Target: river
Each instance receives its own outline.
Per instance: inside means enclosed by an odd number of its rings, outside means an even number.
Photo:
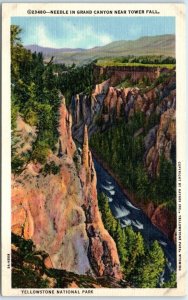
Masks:
[[[150,220],[145,214],[142,210],[134,206],[128,199],[112,176],[94,159],[94,163],[97,176],[97,189],[98,193],[104,192],[108,198],[109,203],[112,213],[116,219],[119,219],[122,227],[126,226],[131,225],[134,231],[140,232],[144,238],[147,244],[149,245],[155,240],[157,240],[161,246],[165,254],[167,261],[164,274],[162,274],[161,279],[161,283],[165,280],[169,278],[169,273],[176,269],[176,249],[175,244],[168,239],[168,237],[152,224]]]

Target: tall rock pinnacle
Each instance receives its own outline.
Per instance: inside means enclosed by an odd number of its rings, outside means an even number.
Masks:
[[[83,146],[82,159],[82,163],[86,170],[88,169],[88,157],[89,159],[88,154],[89,150],[88,141],[88,131],[87,126],[85,123],[84,129],[84,133]]]
[[[75,120],[76,124],[78,124],[80,120],[80,100],[79,95],[76,95],[75,100]]]

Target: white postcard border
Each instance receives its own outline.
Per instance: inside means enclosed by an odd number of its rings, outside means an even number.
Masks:
[[[3,18],[2,23],[2,95],[2,214],[1,218],[2,238],[2,294],[8,296],[42,296],[47,294],[38,294],[33,292],[42,289],[11,289],[11,271],[9,262],[11,251],[11,189],[11,166],[10,162],[11,154],[11,150],[10,97],[10,18],[13,16],[33,16],[38,17],[42,15],[27,14],[29,10],[61,10],[78,10],[92,10],[91,16],[96,16],[94,10],[107,10],[142,9],[146,10],[155,9],[160,12],[159,16],[176,16],[176,59],[177,81],[177,109],[176,113],[177,121],[177,171],[180,164],[181,166],[181,180],[177,179],[177,191],[181,188],[181,210],[178,205],[180,204],[177,197],[177,229],[180,225],[180,230],[177,230],[177,288],[165,289],[157,288],[159,289],[134,289],[130,288],[124,289],[47,289],[44,290],[54,290],[53,296],[135,296],[178,296],[185,295],[186,279],[186,265],[185,261],[186,249],[186,233],[185,229],[186,211],[185,195],[186,173],[186,161],[185,144],[186,138],[185,123],[186,96],[185,85],[186,68],[185,61],[185,5],[177,3],[165,4],[147,3],[143,4],[137,3],[132,4],[124,3],[58,3],[54,4],[46,3],[7,3],[2,5]],[[75,294],[57,294],[58,290],[75,291]],[[180,259],[179,255],[180,245],[181,247],[181,270],[178,269],[178,264]],[[113,17],[125,17],[125,15],[113,15]],[[145,13],[140,16],[152,16]],[[52,15],[55,17],[64,17],[61,15]],[[93,291],[93,294],[85,293],[87,291]],[[79,16],[71,14],[67,14],[72,17]],[[110,15],[100,15],[102,18]],[[139,15],[129,15],[136,18]],[[84,17],[89,15],[78,15]],[[43,16],[48,17],[50,14]],[[181,215],[181,223],[179,218]],[[47,295],[52,297],[52,294]]]

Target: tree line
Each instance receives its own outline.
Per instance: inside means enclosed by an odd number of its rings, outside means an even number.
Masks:
[[[129,55],[124,57],[118,58],[118,61],[124,63],[133,63],[150,64],[176,64],[176,59],[174,57],[161,55],[147,55],[139,56]]]

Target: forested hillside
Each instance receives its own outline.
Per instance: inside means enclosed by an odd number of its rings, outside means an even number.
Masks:
[[[52,64],[50,63],[46,65],[44,63],[42,53],[35,54],[37,53],[32,54],[22,46],[19,35],[21,30],[18,26],[12,26],[11,29],[11,115],[13,132],[12,133],[12,170],[16,172],[20,171],[20,170],[26,162],[32,159],[44,163],[49,151],[53,150],[58,140],[58,123],[59,117],[58,113],[60,102],[55,76],[53,75]],[[18,156],[16,153],[16,146],[20,137],[16,130],[16,119],[18,114],[31,126],[35,126],[37,133],[37,137],[33,146],[32,151],[28,151]]]
[[[28,160],[35,160],[44,163],[49,151],[54,150],[58,140],[58,124],[59,120],[60,92],[65,96],[67,107],[71,102],[72,95],[82,92],[87,93],[91,93],[93,81],[93,64],[77,68],[74,64],[68,68],[64,65],[57,65],[53,64],[53,57],[45,64],[42,53],[32,53],[24,48],[21,42],[20,37],[21,28],[13,24],[11,27],[11,111],[12,127],[13,131],[12,136],[12,170],[18,171]],[[32,150],[18,157],[15,153],[19,138],[19,134],[15,132],[17,114],[23,117],[24,121],[31,126],[35,126],[37,133],[37,137]]]
[[[93,135],[91,139],[91,146],[102,159],[107,162],[109,166],[118,177],[122,183],[127,189],[136,194],[137,198],[145,202],[153,201],[157,205],[165,203],[170,208],[175,211],[176,207],[176,174],[174,148],[171,150],[173,158],[173,162],[166,159],[163,154],[160,156],[159,165],[159,171],[158,176],[151,176],[149,175],[145,166],[144,158],[146,150],[145,147],[144,138],[148,133],[150,129],[158,124],[159,120],[159,116],[153,114],[146,120],[143,112],[137,112],[128,122],[122,121],[117,122],[116,126],[112,127],[104,132]],[[135,134],[142,128],[141,133],[137,135]]]

